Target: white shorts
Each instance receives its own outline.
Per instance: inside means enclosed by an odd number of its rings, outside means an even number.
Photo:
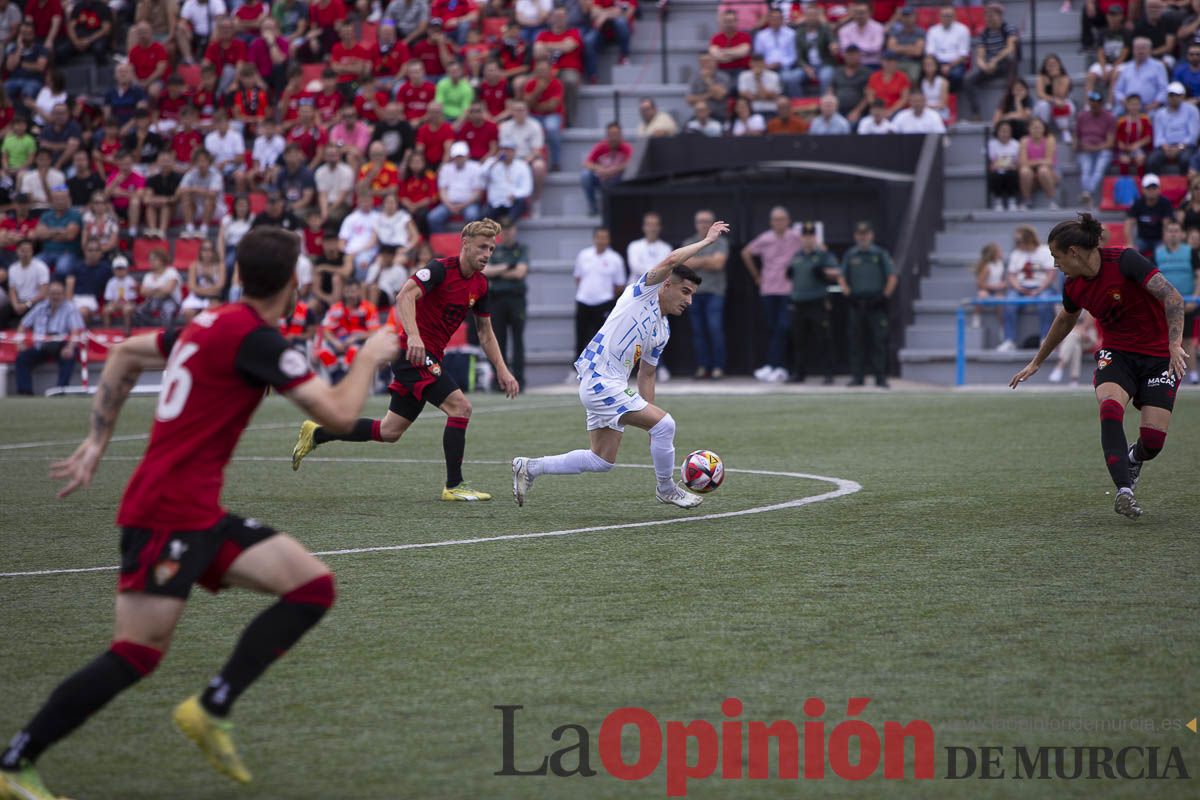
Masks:
[[[610,428],[623,433],[624,427],[619,421],[623,414],[639,411],[647,407],[648,402],[639,395],[635,389],[629,387],[627,382],[603,378],[588,378],[580,381],[579,395],[586,412],[587,431]]]
[[[182,301],[181,310],[196,310],[198,311],[208,309],[212,303],[211,298],[202,297],[194,294],[190,294]]]
[[[94,313],[99,313],[99,305],[95,295],[88,295],[76,294],[71,300],[78,310],[83,311],[85,310]]]

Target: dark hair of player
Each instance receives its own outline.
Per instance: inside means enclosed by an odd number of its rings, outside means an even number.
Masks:
[[[1103,233],[1103,228],[1100,222],[1093,216],[1087,213],[1080,213],[1077,220],[1064,221],[1056,225],[1049,234],[1048,244],[1062,252],[1074,246],[1087,250],[1094,249],[1099,246]]]
[[[240,277],[245,295],[257,299],[267,299],[281,291],[293,276],[300,251],[300,239],[294,234],[277,226],[260,226],[247,232],[238,245],[236,255]]]
[[[676,278],[694,283],[698,286],[702,283],[702,279],[696,271],[685,265],[676,265],[671,271],[671,275]]]

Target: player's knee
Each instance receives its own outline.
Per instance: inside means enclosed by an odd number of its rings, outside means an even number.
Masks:
[[[331,608],[336,599],[336,591],[333,573],[327,572],[284,594],[281,599],[285,602],[310,608],[318,619]]]
[[[380,424],[379,432],[381,441],[389,443],[393,443],[399,440],[408,426],[408,421],[401,417],[389,415]]]
[[[1116,400],[1110,398],[1101,401],[1099,408],[1100,417],[1102,421],[1106,421],[1111,420],[1119,422],[1123,421],[1124,413],[1124,405]]]
[[[153,645],[137,643],[129,640],[120,640],[112,642],[109,651],[132,667],[141,677],[145,677],[155,670],[161,661],[169,644],[169,637],[165,637],[160,640],[155,641]]]
[[[594,452],[589,451],[589,457],[588,462],[590,467],[589,471],[596,472],[607,472],[613,469],[615,464],[607,460]]]
[[[651,428],[649,432],[651,437],[658,439],[662,439],[673,440],[676,430],[676,424],[671,414],[667,413],[662,419]]]
[[[1166,432],[1160,429],[1143,426],[1139,428],[1139,438],[1143,449],[1148,457],[1152,458],[1158,454],[1163,448],[1165,444]]]
[[[472,411],[472,405],[469,399],[463,395],[458,398],[448,399],[445,409],[450,417],[470,418]]]

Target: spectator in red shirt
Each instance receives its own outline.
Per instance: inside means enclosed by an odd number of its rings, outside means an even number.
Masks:
[[[484,67],[482,80],[478,86],[476,94],[483,104],[486,117],[491,121],[497,124],[509,117],[508,102],[511,97],[511,93],[508,82],[504,80],[499,63],[494,60],[489,60]]]
[[[248,0],[235,11],[233,18],[236,36],[248,45],[259,35],[263,22],[270,17],[268,4],[259,0]]]
[[[204,60],[213,65],[218,77],[218,92],[223,94],[237,77],[237,68],[248,59],[246,43],[234,37],[234,27],[231,19],[226,16],[218,19],[215,28],[215,35],[204,52]]]
[[[428,35],[424,38],[413,43],[410,48],[411,57],[421,61],[428,76],[437,78],[445,74],[448,64],[457,60],[457,50],[449,38],[445,35],[439,21],[432,19],[428,28]]]
[[[435,174],[428,169],[427,162],[423,154],[414,150],[409,152],[399,179],[399,188],[398,195],[401,205],[413,216],[423,236],[428,237],[430,232],[427,220],[428,213],[438,200],[438,191]]]
[[[64,27],[65,36],[58,39],[56,46],[56,59],[61,64],[81,55],[90,54],[99,66],[105,64],[107,60],[112,23],[112,13],[107,4],[99,0],[78,0],[72,8],[70,16]]]
[[[396,88],[395,98],[404,106],[406,119],[415,126],[420,124],[426,115],[429,103],[433,101],[436,91],[435,85],[427,80],[425,70],[422,62],[414,58],[407,63],[405,69],[406,81]]]
[[[585,64],[585,43],[578,30],[567,27],[566,9],[556,8],[550,13],[550,27],[537,35],[534,47],[534,62],[545,59],[554,69],[556,78],[564,89],[565,108],[567,119],[573,118],[577,103],[578,89],[582,81]],[[588,76],[589,80],[595,78],[594,69]]]
[[[865,92],[868,105],[877,98],[885,103],[885,117],[890,119],[896,112],[907,106],[910,84],[906,74],[898,68],[898,60],[895,53],[889,50],[882,53],[882,69],[872,74],[868,80]]]
[[[171,75],[166,82],[166,91],[160,94],[157,101],[157,117],[153,128],[162,135],[169,136],[177,126],[185,106],[190,106],[190,99],[186,91],[186,86],[182,78],[177,75]]]
[[[496,45],[499,61],[503,76],[507,80],[515,81],[529,72],[528,57],[528,51],[533,45],[527,45],[516,22],[509,22],[505,27],[500,41]]]
[[[338,89],[337,75],[332,69],[326,68],[321,76],[322,90],[312,97],[317,116],[320,124],[326,126],[331,125],[344,102],[344,97]]]
[[[308,9],[310,26],[305,38],[311,40],[317,40],[323,52],[329,52],[338,39],[336,25],[347,17],[347,11],[342,0],[316,0],[310,4]]]
[[[726,72],[735,86],[739,75],[743,70],[749,69],[752,41],[748,33],[737,30],[737,14],[733,11],[726,11],[721,18],[721,29],[710,41],[708,52],[716,59],[718,68]]]
[[[162,81],[168,71],[170,64],[169,56],[164,46],[154,40],[151,25],[143,22],[134,25],[131,37],[132,43],[128,52],[128,62],[132,65],[134,73],[134,83],[142,87],[152,99],[157,98],[162,89]]]
[[[119,217],[123,217],[127,222],[130,237],[136,239],[141,208],[140,194],[145,185],[145,179],[133,170],[134,158],[130,151],[121,151],[117,158],[117,170],[107,181],[105,193]]]
[[[358,169],[356,190],[361,194],[366,193],[374,197],[374,207],[379,207],[385,195],[397,192],[400,186],[400,174],[394,163],[388,160],[386,149],[382,142],[370,143],[368,150],[368,160]]]
[[[374,63],[374,73],[381,89],[390,90],[398,79],[404,65],[410,58],[409,46],[397,38],[397,30],[393,21],[385,18],[380,24],[376,51],[373,55]]]
[[[582,177],[582,188],[589,207],[589,215],[595,216],[599,213],[597,201],[597,192],[605,190],[619,183],[625,168],[632,155],[632,147],[623,140],[620,126],[614,122],[606,126],[606,139],[594,147],[585,159]]]
[[[552,75],[549,61],[543,59],[535,63],[533,75],[522,87],[521,97],[528,104],[532,114],[541,124],[544,130],[551,159],[551,172],[561,169],[561,130],[563,126],[563,103],[564,87],[560,80]]]
[[[370,52],[366,46],[357,41],[353,25],[346,20],[338,24],[339,41],[332,46],[330,53],[330,66],[337,75],[338,84],[346,84],[355,82],[372,72],[374,64]]]
[[[311,99],[303,99],[298,108],[298,115],[296,124],[290,128],[285,136],[286,142],[298,145],[311,165],[314,161],[318,152],[324,147],[327,137],[324,127],[319,125],[314,106]]]
[[[47,50],[54,53],[58,35],[62,33],[65,14],[60,0],[27,0],[24,10],[25,18],[31,21],[34,27],[34,33],[37,38],[42,39]]]
[[[430,7],[430,21],[439,20],[444,30],[453,30],[454,41],[460,46],[465,45],[469,31],[477,24],[480,14],[473,0],[432,0]]]
[[[251,42],[248,49],[248,59],[257,69],[263,81],[277,96],[287,84],[290,47],[290,42],[280,32],[278,24],[273,17],[267,17],[261,24],[260,35]]]
[[[186,104],[180,111],[179,125],[171,138],[171,149],[175,155],[176,171],[184,171],[191,163],[195,154],[203,145],[203,136],[200,131],[196,129],[197,115],[196,107]]]
[[[378,81],[374,75],[368,74],[360,83],[353,101],[353,105],[359,116],[368,123],[373,124],[378,121],[382,110],[388,103],[390,99],[388,92],[381,90],[378,86]]]
[[[499,136],[498,127],[495,123],[487,119],[482,101],[476,100],[469,107],[464,119],[459,126],[456,139],[468,143],[470,159],[483,162],[497,153]]]
[[[455,133],[453,129],[445,119],[441,105],[435,102],[429,104],[425,122],[417,129],[415,148],[424,154],[430,166],[436,169],[444,159],[446,149],[455,139]]]

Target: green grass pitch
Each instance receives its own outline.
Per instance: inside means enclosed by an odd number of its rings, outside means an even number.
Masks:
[[[596,740],[604,716],[620,706],[643,706],[662,720],[722,720],[721,701],[734,695],[744,702],[743,720],[804,722],[804,699],[823,698],[827,732],[843,719],[847,697],[871,697],[864,719],[881,732],[884,720],[928,720],[936,731],[937,780],[814,781],[705,779],[689,782],[689,798],[786,798],[804,796],[997,797],[1200,796],[1195,781],[943,780],[948,745],[1179,746],[1192,776],[1200,772],[1200,736],[1185,730],[1112,730],[1117,720],[1188,720],[1200,713],[1199,400],[1184,389],[1163,455],[1145,468],[1138,494],[1147,514],[1135,523],[1116,516],[1099,446],[1096,402],[1086,393],[836,395],[661,398],[678,422],[677,456],[702,447],[719,452],[729,469],[725,485],[693,513],[656,504],[649,469],[618,469],[604,476],[539,478],[524,510],[511,501],[508,459],[584,447],[583,413],[573,397],[480,398],[469,430],[466,477],[496,497],[490,504],[440,503],[442,414],[430,408],[400,444],[326,444],[295,474],[287,463],[300,413],[276,397],[263,404],[228,471],[224,504],[292,533],[317,552],[627,524],[742,510],[828,492],[830,483],[737,470],[807,473],[858,481],[856,494],[780,511],[542,538],[328,556],[341,595],[327,619],[251,688],[235,708],[238,744],[256,780],[244,789],[225,782],[169,724],[170,708],[216,673],[246,622],[269,601],[246,592],[196,593],[159,672],[121,697],[40,761],[52,789],[85,800],[139,798],[665,798],[665,767],[641,782],[620,782],[602,771]],[[93,487],[64,501],[55,501],[47,462],[68,453],[87,425],[84,401],[7,401],[0,408],[0,573],[116,564],[115,508],[145,441],[115,441]],[[19,728],[58,681],[109,643],[114,572],[0,577],[0,739]],[[595,778],[497,777],[502,754],[500,704],[518,704],[516,766],[527,770],[558,747],[549,732],[568,722],[588,728]],[[152,416],[150,399],[129,402],[117,435],[143,434]],[[646,435],[630,429],[620,457],[623,464],[649,464]],[[1023,721],[1067,720],[1110,727],[1093,731],[1013,729]]]

